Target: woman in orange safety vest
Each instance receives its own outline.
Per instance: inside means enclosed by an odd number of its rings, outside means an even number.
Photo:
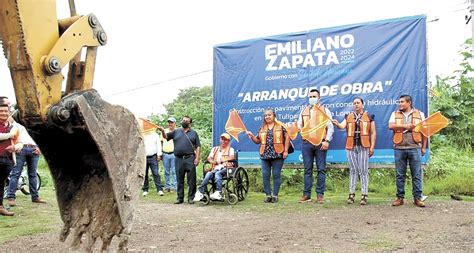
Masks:
[[[286,130],[280,122],[276,121],[276,114],[273,109],[270,108],[265,110],[264,115],[264,120],[262,126],[259,131],[257,136],[253,135],[250,131],[246,132],[249,138],[256,144],[260,144],[259,151],[261,160],[264,191],[266,195],[264,202],[267,203],[274,203],[278,202],[278,195],[281,182],[281,170],[283,165],[284,159],[286,159],[288,155],[288,149],[291,142]],[[271,191],[270,180],[270,175],[273,174],[273,192]]]
[[[374,119],[374,115],[364,111],[364,102],[362,98],[356,97],[353,102],[354,111],[346,115],[344,120],[340,123],[336,120],[332,120],[335,126],[341,129],[346,129],[347,134],[345,147],[349,164],[350,178],[348,204],[354,203],[356,185],[359,177],[361,182],[361,196],[360,205],[366,205],[368,200],[368,160],[373,154],[376,141],[376,129]]]

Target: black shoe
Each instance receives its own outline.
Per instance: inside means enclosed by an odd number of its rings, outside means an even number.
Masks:
[[[183,204],[184,201],[182,200],[178,200],[173,204]]]
[[[194,204],[194,203],[193,199],[189,199],[188,202],[190,204]]]
[[[272,203],[272,197],[270,196],[266,196],[266,198],[264,200],[265,203]]]
[[[278,201],[278,196],[273,196],[272,199],[272,203],[277,203]]]

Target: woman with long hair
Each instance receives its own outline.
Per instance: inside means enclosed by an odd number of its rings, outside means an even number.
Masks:
[[[250,131],[246,132],[248,137],[255,143],[260,145],[259,150],[262,167],[262,172],[264,191],[266,195],[264,202],[267,203],[274,203],[278,202],[278,195],[281,183],[281,171],[284,161],[288,155],[288,150],[290,143],[290,139],[283,124],[276,120],[276,114],[273,109],[267,108],[264,113],[264,119],[257,136],[253,135]],[[273,175],[273,193],[270,184],[270,176]]]

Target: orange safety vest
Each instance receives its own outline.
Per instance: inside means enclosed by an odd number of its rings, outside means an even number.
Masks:
[[[284,139],[283,128],[281,124],[275,122],[274,125],[272,132],[273,130],[273,145],[276,153],[283,153],[284,151]],[[267,124],[263,124],[265,125],[260,129],[258,134],[261,142],[260,145],[260,150],[259,148],[260,155],[263,155],[265,148],[266,144],[266,140],[268,128]]]
[[[366,148],[370,148],[370,139],[369,137],[371,125],[370,119],[367,112],[364,112],[361,117],[360,121],[359,122],[359,133],[362,146]],[[346,118],[347,128],[347,132],[346,143],[345,148],[348,150],[352,150],[354,146],[354,140],[356,124],[356,120],[355,113],[350,113]]]
[[[403,135],[404,129],[397,129],[392,131],[394,132],[393,139],[393,143],[395,144],[399,144],[403,142]],[[403,113],[399,111],[395,111],[395,123],[398,125],[406,124],[405,119],[405,117]],[[418,110],[414,110],[412,114],[412,119],[411,123],[416,125],[422,121],[420,113]],[[412,131],[412,135],[413,139],[416,143],[420,143],[422,141],[422,137],[420,132],[415,127]]]
[[[313,128],[319,125],[320,122],[323,121],[323,115],[317,115],[316,110],[310,110],[310,107],[307,107],[303,110],[302,115],[302,120],[303,126],[302,131],[307,125],[309,128]],[[320,145],[322,141],[326,135],[327,131],[327,126],[319,128],[317,131],[308,134],[304,136],[302,136],[304,140],[308,140],[310,139],[312,144],[316,145]],[[320,105],[319,104],[319,108],[323,111],[325,111],[325,110],[324,106]]]
[[[221,159],[222,161],[228,161],[230,157],[230,146],[229,146],[222,152]],[[220,148],[221,147],[216,147],[214,151],[213,158],[214,161],[216,161],[218,157],[218,152]],[[223,164],[226,168],[229,164],[227,162],[226,162]],[[212,168],[213,170],[216,165],[217,164],[212,164]]]

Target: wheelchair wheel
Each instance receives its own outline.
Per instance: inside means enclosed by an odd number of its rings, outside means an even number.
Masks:
[[[241,167],[239,167],[235,173],[235,178],[233,179],[237,182],[235,187],[237,195],[239,201],[241,201],[245,199],[248,193],[249,189],[249,182],[248,175],[245,169]]]
[[[204,205],[208,205],[210,202],[210,200],[209,193],[206,192],[202,195],[204,195],[202,199],[201,198],[201,203],[202,201]]]
[[[232,193],[231,192],[228,196],[227,201],[230,205],[235,205],[239,200],[236,194]]]
[[[20,187],[21,192],[25,195],[30,195],[29,188],[29,177],[26,175],[21,175],[21,176],[23,179],[22,183]],[[37,172],[37,191],[39,191],[42,185],[42,183],[40,175]]]
[[[4,193],[4,197],[5,199],[8,195],[9,181],[9,177],[8,177],[5,182]]]

